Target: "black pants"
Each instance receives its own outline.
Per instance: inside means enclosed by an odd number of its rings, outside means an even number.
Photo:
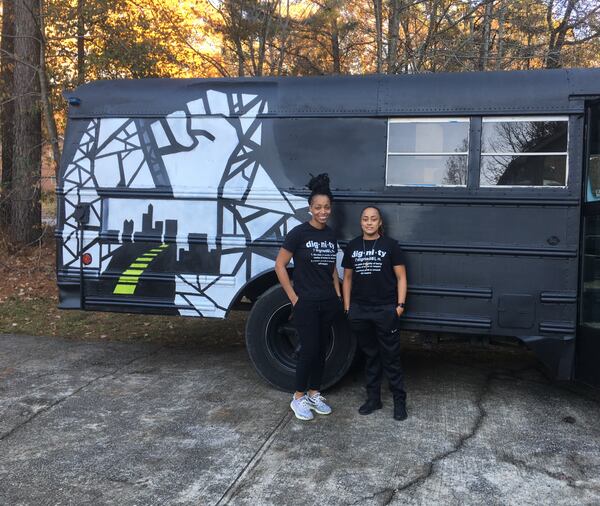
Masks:
[[[388,378],[389,385],[395,401],[405,401],[406,397],[404,385],[404,377],[400,360],[400,343],[398,327],[398,318],[395,305],[367,305],[352,303],[348,315],[352,329],[357,339],[359,346],[366,356],[366,382],[367,398],[379,400],[382,380],[382,374],[384,370]]]
[[[302,392],[308,390],[319,390],[321,385],[327,349],[328,339],[333,321],[340,316],[342,309],[341,302],[336,298],[320,301],[311,301],[300,298],[293,309],[293,322],[298,333],[300,344],[299,360],[296,369],[296,391]]]

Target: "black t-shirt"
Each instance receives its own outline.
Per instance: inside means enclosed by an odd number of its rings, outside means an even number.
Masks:
[[[333,284],[333,272],[336,264],[337,244],[333,230],[327,226],[321,230],[314,227],[306,222],[292,229],[286,236],[282,247],[293,254],[294,268],[293,276],[294,288],[299,298],[304,298],[308,300],[325,300],[337,296]]]
[[[391,238],[382,236],[375,240],[364,241],[361,235],[349,242],[345,250],[342,267],[353,270],[352,280],[351,301],[365,304],[380,305],[397,303],[397,280],[392,266],[405,264],[404,254],[397,241]]]

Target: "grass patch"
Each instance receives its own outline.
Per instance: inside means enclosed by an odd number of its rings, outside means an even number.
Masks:
[[[81,340],[103,340],[171,343],[188,343],[197,341],[203,344],[226,345],[240,345],[244,343],[245,312],[232,312],[227,320],[210,319],[116,313],[90,312],[75,310],[58,310],[55,299],[39,298],[27,300],[11,297],[2,303],[0,314],[0,333],[21,334],[37,336],[57,336],[65,338]]]

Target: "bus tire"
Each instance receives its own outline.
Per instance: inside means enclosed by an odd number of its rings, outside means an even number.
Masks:
[[[295,391],[295,371],[299,348],[297,335],[289,320],[292,305],[280,285],[276,285],[265,292],[255,303],[248,318],[246,326],[246,344],[249,356],[259,375],[275,388],[290,392]],[[344,318],[339,318],[333,325],[327,352],[325,368],[322,384],[322,390],[332,386],[344,376],[353,362],[356,350],[356,341],[350,330],[348,323]]]

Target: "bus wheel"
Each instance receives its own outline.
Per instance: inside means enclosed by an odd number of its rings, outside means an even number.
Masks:
[[[289,319],[292,306],[280,285],[276,285],[265,292],[255,303],[248,318],[246,326],[246,345],[251,360],[260,376],[276,388],[291,392],[295,390],[295,372],[300,346],[297,334]],[[322,388],[326,389],[340,380],[349,369],[353,361],[356,349],[356,342],[345,319],[341,318],[332,325],[328,341]]]

